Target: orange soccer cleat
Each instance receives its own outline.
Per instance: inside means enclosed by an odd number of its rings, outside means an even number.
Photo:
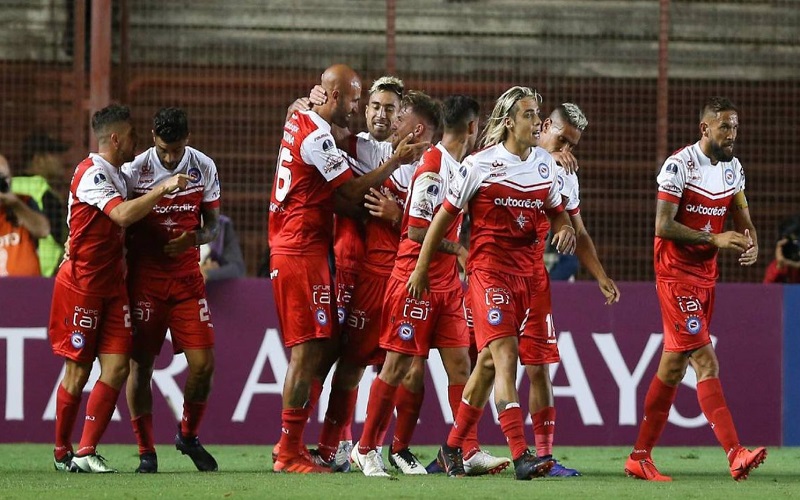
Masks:
[[[325,467],[318,466],[309,456],[299,454],[284,461],[279,460],[274,461],[273,469],[274,472],[296,473],[302,474],[317,473],[330,473],[332,469]]]
[[[671,477],[661,474],[658,470],[650,457],[640,460],[635,460],[629,456],[626,462],[625,468],[625,472],[628,476],[643,480],[665,482],[672,481]]]
[[[734,457],[730,465],[730,471],[732,476],[735,481],[746,480],[750,472],[764,462],[767,455],[767,451],[765,447],[760,447],[751,451],[746,448],[742,447],[734,452]]]

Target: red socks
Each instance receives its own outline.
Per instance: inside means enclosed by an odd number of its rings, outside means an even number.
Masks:
[[[476,452],[480,450],[480,446],[478,440],[478,427],[477,422],[472,426],[464,437],[461,445],[464,459],[470,459]],[[448,398],[455,423],[458,410],[459,410],[465,385],[461,384],[459,385],[452,385],[448,386]]]
[[[498,415],[502,431],[506,438],[513,458],[515,460],[523,455],[528,449],[524,434],[522,411],[518,403],[509,403],[503,411]]]
[[[552,456],[553,443],[555,427],[556,409],[553,407],[546,407],[534,413],[532,418],[536,450],[537,457]]]
[[[72,395],[59,383],[56,401],[55,443],[54,456],[57,459],[61,459],[69,452],[73,451],[72,443],[71,439],[81,400],[81,394],[77,395]]]
[[[320,436],[318,447],[321,456],[327,461],[332,460],[338,447],[339,442],[345,434],[345,430],[349,425],[352,420],[358,393],[358,389],[346,390],[333,388],[331,393],[325,418]]]
[[[380,377],[376,377],[372,384],[369,397],[367,409],[367,415],[359,445],[359,453],[365,454],[374,449],[382,445],[382,439],[388,427],[392,415],[397,387],[389,385],[380,379]]]
[[[635,460],[642,460],[650,457],[651,452],[666,425],[670,409],[677,391],[677,387],[670,387],[664,383],[655,375],[652,380],[645,399],[644,410],[638,436],[633,450],[630,456]]]
[[[467,438],[476,426],[483,412],[483,408],[478,408],[471,406],[464,401],[460,401],[455,417],[455,421],[451,429],[446,442],[447,446],[453,448],[463,448]],[[454,403],[451,400],[451,405]]]
[[[147,413],[131,420],[132,427],[137,440],[140,455],[144,453],[155,453],[153,433],[152,414]]]
[[[300,449],[303,444],[303,432],[310,413],[309,408],[291,408],[282,410],[281,415],[282,419],[281,436],[279,442],[279,461],[285,462],[295,457],[300,453]]]
[[[98,380],[91,392],[87,404],[86,417],[82,435],[77,455],[82,456],[95,453],[96,447],[106,428],[113,414],[117,399],[120,391],[113,388]]]
[[[183,414],[181,422],[181,434],[186,438],[192,438],[197,436],[199,427],[206,409],[207,403],[205,402],[192,402],[184,401],[183,410]]]
[[[725,400],[721,384],[718,378],[711,378],[697,383],[697,395],[700,406],[706,418],[709,422],[715,435],[729,458],[729,462],[734,455],[732,452],[740,448],[740,444],[733,420]]]
[[[424,397],[424,390],[418,393],[411,392],[401,384],[397,390],[395,398],[395,404],[397,415],[397,420],[391,448],[394,453],[408,448],[418,421]]]

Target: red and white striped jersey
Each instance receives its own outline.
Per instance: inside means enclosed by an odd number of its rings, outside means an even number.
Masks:
[[[424,153],[414,175],[407,200],[401,227],[401,236],[395,266],[391,276],[405,281],[414,270],[422,245],[408,238],[408,227],[428,228],[434,216],[441,207],[449,190],[454,182],[458,182],[457,177],[461,175],[462,165],[450,155],[441,142]],[[430,290],[436,292],[450,291],[461,286],[458,274],[455,255],[437,251],[431,260],[429,271]],[[457,242],[463,215],[459,211],[456,219],[446,232],[444,238]]]
[[[108,217],[112,210],[127,198],[127,187],[123,174],[99,155],[92,153],[76,167],[71,183],[68,205],[69,245],[69,260],[59,268],[57,280],[70,288],[91,296],[115,295],[125,277],[124,249],[124,229]]]
[[[734,195],[745,188],[745,177],[743,167],[735,156],[730,162],[718,162],[715,166],[702,151],[699,142],[682,148],[666,159],[657,176],[658,188],[658,199],[679,205],[675,221],[692,229],[717,234],[723,232],[725,218],[731,207]],[[654,251],[655,272],[658,278],[668,281],[679,281],[701,286],[712,286],[718,275],[716,256],[719,250],[714,245],[686,245],[656,236]]]
[[[269,209],[269,243],[271,255],[327,255],[332,242],[333,228],[334,190],[353,176],[345,154],[336,147],[329,124],[313,111],[294,112],[284,126]]]
[[[541,220],[549,215],[554,216],[563,211],[557,180],[557,166],[551,155],[541,148],[533,148],[527,159],[523,160],[508,151],[501,143],[475,153],[464,160],[461,175],[463,179],[461,185],[449,191],[444,206],[449,212],[454,213],[467,207],[472,219],[468,271],[479,269],[532,277],[535,273],[537,254],[541,261],[541,254],[534,251],[537,245],[543,246],[545,235],[538,232]]]
[[[198,272],[199,249],[193,248],[176,257],[168,257],[163,250],[168,241],[179,236],[183,232],[196,230],[201,227],[201,208],[219,208],[220,200],[220,187],[216,165],[213,160],[197,149],[186,147],[184,155],[173,171],[165,168],[158,157],[155,147],[151,147],[136,157],[133,162],[124,164],[121,169],[126,178],[131,199],[137,198],[148,193],[156,186],[177,174],[186,174],[191,178],[186,188],[175,193],[164,196],[147,216],[130,226],[127,232],[128,262],[138,272],[145,271],[152,274],[164,277],[194,274]]]

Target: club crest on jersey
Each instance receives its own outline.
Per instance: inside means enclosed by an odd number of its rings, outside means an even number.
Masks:
[[[666,172],[672,174],[677,174],[678,170],[678,167],[676,163],[669,163],[666,168]]]
[[[687,317],[685,325],[687,330],[690,335],[695,335],[701,330],[702,326],[702,320],[697,316],[694,315]]]
[[[320,308],[315,311],[315,318],[319,325],[321,326],[325,326],[328,324],[329,318],[328,320],[328,315],[325,310]]]
[[[192,167],[188,170],[188,174],[191,179],[192,182],[195,183],[200,182],[202,179],[202,175],[198,167]]]
[[[75,349],[82,349],[85,344],[85,338],[82,332],[78,331],[73,331],[70,338],[70,342]]]
[[[463,179],[464,178],[467,176],[467,168],[465,165],[461,165],[459,169],[459,173]]]
[[[734,174],[733,169],[729,168],[724,171],[724,178],[727,185],[732,186],[734,183]]]
[[[487,314],[487,320],[490,325],[495,326],[499,325],[502,321],[503,317],[502,311],[498,308],[491,308]]]
[[[538,166],[538,170],[541,176],[545,178],[549,176],[549,167],[546,163],[542,163]]]
[[[414,336],[415,330],[412,324],[404,322],[400,324],[397,330],[398,335],[402,340],[407,341],[411,340]]]
[[[93,180],[95,185],[99,185],[99,184],[107,182],[107,180],[106,176],[102,173],[98,173],[94,176]]]
[[[559,175],[557,178],[557,184],[559,191],[563,189],[564,185],[564,181],[562,176]]]

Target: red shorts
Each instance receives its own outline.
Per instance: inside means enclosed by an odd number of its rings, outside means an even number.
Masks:
[[[481,270],[472,270],[469,276],[467,293],[470,297],[476,344],[478,352],[482,350],[491,342],[499,338],[510,337],[518,337],[529,312],[532,278]]]
[[[669,352],[682,352],[693,351],[711,343],[709,329],[713,308],[715,293],[714,287],[704,287],[672,282],[656,280],[657,294],[661,308],[664,334],[664,349]]]
[[[91,296],[69,288],[56,279],[49,320],[49,336],[53,353],[80,363],[90,363],[100,354],[130,354],[132,347],[132,335],[129,300],[124,283],[120,283],[118,293],[111,296]]]
[[[419,300],[410,297],[406,289],[406,280],[401,280],[391,277],[388,282],[382,314],[380,346],[386,350],[409,355],[427,357],[431,348],[457,348],[469,346],[469,337],[463,307],[463,293],[460,286],[448,292],[431,292]]]
[[[279,325],[285,347],[290,347],[316,339],[330,339],[333,332],[333,324],[336,317],[333,313],[332,294],[332,283],[327,257],[323,255],[315,256],[271,255],[270,263],[273,291],[279,321]]]
[[[348,308],[347,321],[343,329],[343,343],[342,360],[353,366],[367,366],[381,364],[385,358],[385,352],[379,345],[381,330],[381,315],[388,278],[372,273],[365,272],[360,274]]]
[[[530,311],[524,326],[519,342],[519,354],[520,362],[524,365],[540,365],[560,362],[560,358],[558,349],[556,331],[553,324],[551,293],[549,276],[545,272],[543,279],[537,283],[531,294],[530,301]]]
[[[468,329],[470,342],[469,351],[471,366],[473,370],[477,363],[478,351],[475,338],[474,323],[471,302],[471,295],[466,291],[464,298],[464,313]]]
[[[336,300],[338,323],[340,326],[345,324],[348,312],[348,306],[352,298],[357,280],[357,272],[350,270],[342,270],[337,268],[336,273]]]
[[[134,336],[133,345],[134,359],[138,359],[137,353],[145,353],[155,356],[160,353],[168,328],[171,333],[173,352],[177,354],[187,350],[211,349],[214,345],[214,331],[205,294],[205,285],[201,274],[173,278],[169,277],[153,277],[143,272],[129,275],[129,293],[131,301]]]

